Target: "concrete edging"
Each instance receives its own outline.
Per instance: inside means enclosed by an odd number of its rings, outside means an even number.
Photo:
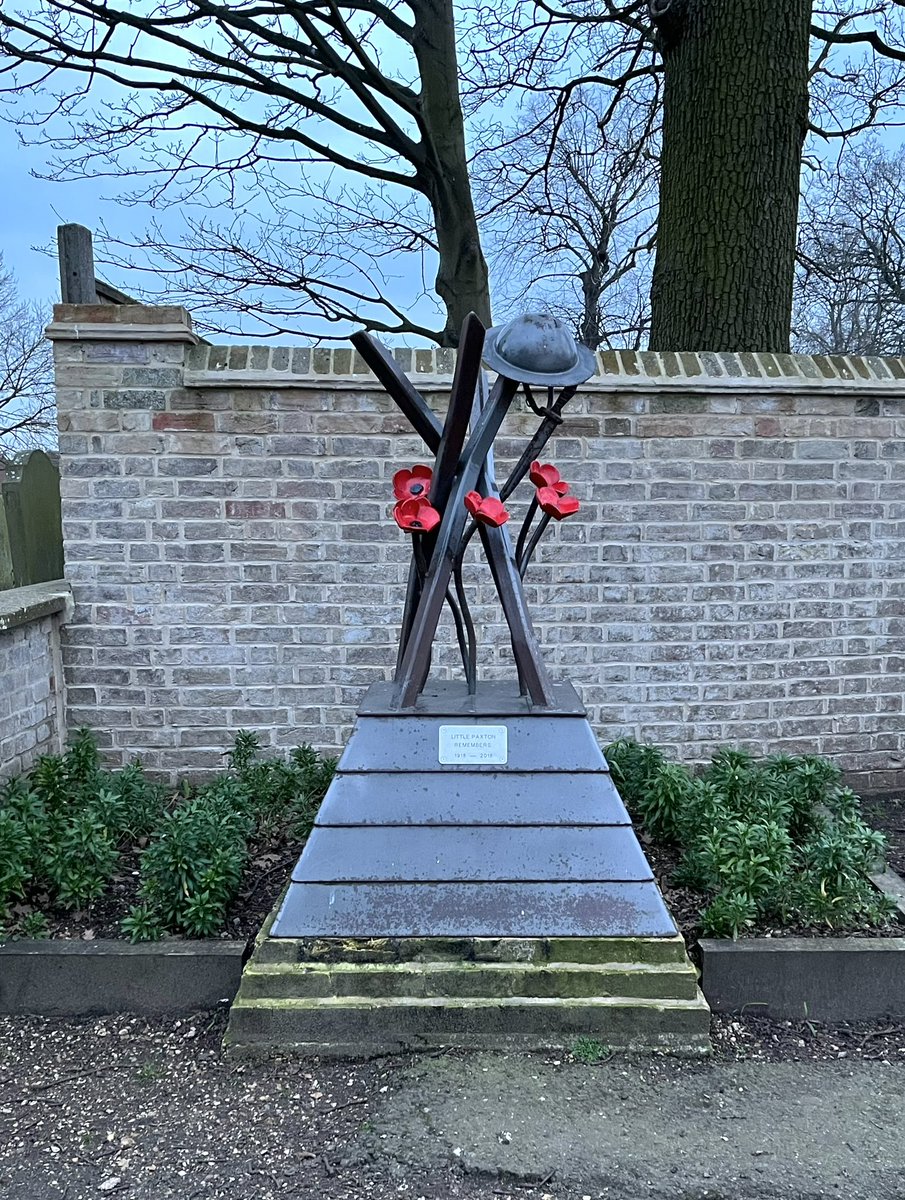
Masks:
[[[905,938],[753,938],[734,941],[702,938],[699,942],[702,958],[702,991],[714,1012],[762,1015],[778,1020],[865,1021],[881,1018],[905,1020]]]
[[[154,943],[132,944],[111,939],[89,941],[15,941],[0,945],[0,1015],[82,1016],[124,1012],[153,1015],[174,1014],[213,1007],[223,1001],[231,1002],[237,992],[248,947],[247,942],[220,940],[170,940]]]
[[[153,1015],[178,1014],[231,1002],[237,993],[249,945],[243,941],[198,940],[137,944],[101,939],[94,941],[17,941],[0,945],[0,1015],[36,1015],[68,1017],[126,1012]],[[905,1021],[905,938],[755,938],[735,940],[700,939],[703,994],[714,1012],[762,1015],[778,1020],[856,1021],[886,1018]]]

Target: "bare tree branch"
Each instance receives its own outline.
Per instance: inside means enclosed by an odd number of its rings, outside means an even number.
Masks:
[[[0,255],[0,453],[8,457],[20,455],[29,449],[56,444],[56,424],[52,353],[43,332],[47,317],[39,305],[18,299],[15,278],[3,269],[2,255]]]

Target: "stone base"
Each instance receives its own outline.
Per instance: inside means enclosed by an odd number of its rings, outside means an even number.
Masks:
[[[439,683],[425,690],[414,710],[394,711],[387,686],[371,689],[276,917],[259,940],[232,1010],[226,1043],[235,1050],[357,1056],[447,1046],[567,1050],[582,1035],[614,1048],[703,1053],[709,1049],[709,1009],[576,693],[568,684],[556,684],[556,707],[535,711],[513,686],[487,684],[473,697],[456,685]],[[463,763],[445,749],[452,736],[468,744]],[[475,739],[488,739],[488,762],[473,749]]]
[[[675,937],[676,931],[578,697],[569,683],[555,684],[556,708],[534,709],[514,684],[483,684],[473,697],[455,683],[436,682],[427,687],[412,710],[394,710],[390,685],[375,685],[368,692],[274,924],[273,938],[424,938]],[[459,758],[445,750],[445,735],[465,739],[492,737],[491,750],[468,748]]]
[[[578,1037],[589,1037],[617,1050],[664,1050],[691,1055],[709,1053],[709,1009],[697,986],[697,976],[680,937],[510,939],[506,938],[299,939],[271,938],[266,926],[246,967],[224,1042],[232,1052],[251,1054],[285,1053],[353,1057],[445,1047],[568,1051]]]

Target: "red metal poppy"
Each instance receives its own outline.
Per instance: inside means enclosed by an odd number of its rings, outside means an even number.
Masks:
[[[410,532],[430,532],[441,522],[441,514],[421,498],[415,497],[399,501],[394,507],[393,514],[396,523],[404,530]]]
[[[419,499],[422,503],[428,499],[432,478],[432,470],[426,465],[416,465],[410,470],[404,469],[396,472],[393,477],[393,487],[396,498],[401,501],[412,499]]]
[[[501,526],[510,519],[510,515],[500,500],[493,498],[483,498],[475,490],[466,494],[464,498],[465,507],[468,511],[478,522],[497,527]]]
[[[559,470],[552,463],[542,464],[536,460],[530,465],[529,479],[538,488],[553,488],[559,495],[563,495],[569,490],[569,486],[561,477]]]
[[[536,496],[538,504],[542,511],[555,519],[560,520],[578,511],[580,507],[579,501],[576,497],[562,495],[552,487],[542,487],[537,490]]]

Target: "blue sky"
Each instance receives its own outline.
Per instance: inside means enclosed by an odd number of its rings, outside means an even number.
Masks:
[[[23,298],[52,302],[59,299],[59,282],[56,258],[31,248],[40,245],[54,246],[57,224],[75,222],[94,228],[100,207],[108,210],[116,206],[102,204],[100,200],[101,187],[91,181],[55,183],[33,178],[29,174],[31,169],[42,170],[46,164],[40,147],[21,147],[15,127],[0,120],[0,162],[2,162],[5,200],[0,217],[0,246],[6,268],[15,272]]]

